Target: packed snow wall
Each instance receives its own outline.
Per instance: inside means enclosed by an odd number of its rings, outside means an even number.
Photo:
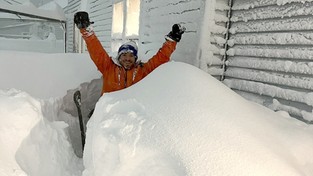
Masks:
[[[312,110],[313,100],[312,94],[313,86],[313,61],[313,50],[312,46],[313,42],[313,19],[312,15],[313,11],[313,2],[306,0],[263,0],[259,1],[249,0],[234,0],[233,3],[231,17],[230,38],[228,42],[229,48],[227,52],[227,57],[225,77],[224,83],[243,96],[249,99],[269,107],[274,110],[283,110],[289,112],[290,115],[308,122],[313,122]]]

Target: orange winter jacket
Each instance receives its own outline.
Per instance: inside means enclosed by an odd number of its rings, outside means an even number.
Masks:
[[[128,87],[136,83],[142,79],[150,73],[156,68],[162,64],[168,62],[172,53],[174,52],[177,43],[172,41],[166,41],[156,54],[149,60],[145,63],[137,62],[135,66],[131,70],[126,70],[113,58],[109,57],[107,53],[103,48],[100,42],[96,36],[93,34],[87,37],[83,36],[85,41],[91,58],[103,76],[103,82],[102,93],[110,92],[120,90]]]

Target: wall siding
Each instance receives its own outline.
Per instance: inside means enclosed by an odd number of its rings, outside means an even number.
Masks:
[[[112,17],[112,0],[101,0],[103,1],[95,0],[88,0],[87,5],[87,9],[85,9],[89,14],[89,16],[90,20],[95,22],[93,25],[95,33],[103,46],[107,51],[110,55],[111,51],[111,39]],[[82,9],[81,5],[81,1],[77,0],[70,0],[68,6],[64,8],[67,18],[67,52],[76,52],[74,46],[74,38],[81,37],[79,36],[75,36],[74,29],[73,17],[76,12],[81,10]],[[87,52],[87,50],[84,44],[82,44],[83,48],[83,52]]]
[[[237,92],[246,98],[266,106],[274,110],[283,110],[289,112],[291,116],[308,122],[312,120],[312,98],[313,82],[313,50],[312,46],[313,42],[313,18],[311,15],[313,12],[313,2],[294,2],[283,4],[275,0],[260,1],[246,0],[234,0],[232,10],[230,37],[228,44],[230,45],[227,54],[227,64],[224,83]]]
[[[215,3],[213,8],[215,12],[214,11],[213,23],[209,30],[210,32],[208,42],[209,42],[209,46],[208,51],[212,52],[213,54],[212,58],[209,60],[211,61],[207,63],[208,68],[207,72],[211,75],[220,80],[223,76],[224,70],[225,70],[224,65],[226,57],[227,42],[229,25],[229,19],[230,7],[229,5],[230,1],[228,0],[217,0]]]
[[[66,15],[67,20],[66,25],[66,52],[75,52],[74,41],[74,26],[73,17],[75,13],[76,12],[80,9],[81,3],[81,1],[79,0],[69,0],[68,3],[68,4],[64,9],[64,11]]]
[[[177,49],[172,56],[172,60],[182,61],[192,64],[196,63],[196,55],[199,37],[197,33],[199,30],[203,12],[201,10],[203,2],[198,0],[174,0],[170,1],[162,0],[145,0],[141,2],[140,24],[139,39],[139,55],[142,60],[147,60],[153,56],[158,50],[162,45],[164,41],[164,36],[169,33],[173,24],[177,23],[181,24],[186,27],[186,31]],[[189,43],[186,41],[191,41]]]
[[[90,19],[95,22],[93,25],[94,26],[94,30],[96,34],[102,45],[109,54],[110,56],[111,52],[111,37],[112,25],[113,5],[113,1],[111,0],[89,0],[88,3],[88,11],[90,15]]]

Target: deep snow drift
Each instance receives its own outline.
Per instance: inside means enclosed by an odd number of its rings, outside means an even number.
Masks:
[[[102,97],[96,107],[96,111],[88,124],[87,141],[84,156],[85,171],[83,176],[100,175],[127,175],[131,176],[146,175],[180,176],[185,175],[203,176],[212,175],[263,175],[312,175],[313,153],[310,149],[313,145],[313,128],[303,123],[289,117],[284,117],[256,104],[249,102],[236,94],[224,85],[204,72],[192,66],[181,63],[172,62],[162,66],[141,82],[125,90],[108,94]]]
[[[35,98],[46,99],[60,97],[66,95],[67,90],[75,88],[82,83],[87,82],[100,77],[100,74],[93,63],[90,59],[88,54],[69,53],[65,54],[60,53],[50,54],[26,52],[0,50],[0,89],[8,89],[13,88],[25,91]]]
[[[56,98],[42,99],[14,89],[0,91],[0,176],[36,176],[40,175],[51,176],[75,176],[79,175],[90,176],[122,176],[157,175],[169,176],[180,175],[207,176],[246,175],[275,176],[304,175],[309,176],[313,174],[312,166],[313,162],[313,128],[308,125],[293,118],[282,112],[276,113],[257,104],[249,102],[233,92],[227,87],[206,73],[193,66],[177,62],[171,62],[161,66],[139,83],[122,91],[106,94],[97,103],[95,112],[88,124],[86,145],[83,159],[76,158],[73,147],[80,146],[79,140],[80,134],[78,129],[77,118],[63,111],[64,107],[70,109],[73,105],[71,93],[68,98]],[[84,79],[90,81],[98,77],[89,74],[89,66],[84,67],[85,61],[79,61],[75,67],[66,67],[66,69],[45,69],[46,67],[36,67],[40,75],[37,82],[24,87],[30,89],[26,92],[36,92],[37,88],[46,84],[46,73],[53,80],[63,74],[76,72],[81,75],[89,75]],[[14,75],[2,78],[9,84],[13,85],[21,80],[33,79],[29,76],[36,74],[25,71],[22,77]],[[35,54],[22,61],[35,62],[38,56],[46,58],[37,63],[45,65],[51,63],[48,58],[56,56],[52,54]],[[57,54],[61,61],[54,64],[70,65],[77,56],[70,54]],[[50,93],[61,96],[67,90],[61,90],[70,87],[74,90],[73,84],[60,85],[54,89],[49,89]],[[16,70],[23,70],[24,65],[12,54],[10,58]],[[1,65],[1,71],[9,74],[12,67]],[[61,77],[69,83],[74,79],[70,76]],[[90,88],[96,82],[91,81]],[[76,139],[70,136],[76,134]],[[41,95],[48,95],[43,91]]]
[[[42,111],[42,104],[37,100],[27,94],[27,93],[12,89],[8,91],[0,91],[0,166],[0,176],[37,176],[41,175],[50,176],[64,176],[79,175],[82,170],[82,161],[78,159],[75,155],[67,133],[68,124],[60,121],[51,122],[44,117]]]

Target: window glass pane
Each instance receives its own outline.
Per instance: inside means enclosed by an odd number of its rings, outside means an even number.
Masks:
[[[134,36],[138,36],[139,32],[139,24],[140,0],[127,0],[127,14],[126,31],[126,35],[127,37]]]
[[[113,14],[112,31],[112,39],[122,38],[123,28],[123,23],[124,19],[123,14],[123,2],[118,2],[120,3],[115,3],[113,9]]]

